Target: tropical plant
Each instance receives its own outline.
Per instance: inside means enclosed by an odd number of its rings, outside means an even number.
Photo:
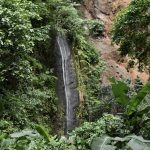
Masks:
[[[114,116],[111,114],[104,114],[100,119],[95,122],[84,122],[83,125],[82,125],[74,130],[71,134],[70,132],[70,136],[73,136],[75,139],[75,146],[80,150],[86,149],[86,150],[90,149],[91,141],[92,143],[93,138],[105,135],[106,134],[113,137],[118,136],[124,136],[130,133],[130,132],[126,127],[124,123],[124,120],[119,116]]]
[[[133,150],[150,150],[150,141],[148,140],[144,140],[143,137],[134,135],[130,135],[122,138],[118,137],[113,138],[108,136],[106,136],[98,137],[94,139],[93,140],[91,144],[91,149],[94,150],[116,150],[116,148],[118,148],[124,150],[132,149]]]
[[[53,137],[49,135],[44,127],[40,126],[36,126],[36,130],[34,130],[26,129],[19,132],[15,132],[9,135],[3,135],[3,138],[1,134],[0,139],[0,149],[3,150],[9,149],[14,150],[33,150],[31,149],[38,150],[67,150],[71,149],[72,150],[76,150],[75,146],[68,140],[64,137],[65,138],[59,138],[56,136]]]
[[[140,104],[144,99],[146,95],[150,93],[150,82],[149,82],[144,86],[142,88],[139,92],[130,99],[129,98],[127,95],[127,93],[129,89],[129,88],[124,82],[118,81],[117,81],[113,78],[111,79],[112,85],[112,90],[117,102],[121,104],[127,108],[126,111],[126,112],[128,115],[132,115],[133,113],[137,111],[137,109]]]
[[[127,95],[129,87],[123,82],[119,81],[117,81],[113,78],[111,79],[112,85],[112,90],[116,100],[119,104],[123,105],[125,109],[124,116],[125,119],[128,126],[132,127],[132,132],[135,133],[137,132],[138,133],[142,127],[143,127],[149,122],[149,118],[148,115],[150,106],[148,105],[144,107],[142,108],[144,109],[139,109],[139,107],[145,99],[150,93],[150,82],[149,82],[141,88],[142,89],[138,91],[137,94],[133,95],[130,99]],[[147,116],[145,119],[145,115]]]

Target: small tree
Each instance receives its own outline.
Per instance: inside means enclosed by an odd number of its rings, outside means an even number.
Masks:
[[[123,10],[119,13],[114,21],[114,23],[112,29],[112,38],[113,42],[120,46],[119,50],[120,50],[122,55],[127,55],[127,54],[133,58],[135,58],[139,60],[139,67],[143,66],[141,65],[147,66],[150,68],[150,23],[150,1],[148,0],[133,0],[128,7]]]

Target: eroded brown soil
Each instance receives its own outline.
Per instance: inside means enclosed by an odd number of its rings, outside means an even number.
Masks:
[[[103,21],[105,25],[105,36],[102,38],[95,39],[93,38],[90,39],[101,54],[101,56],[104,60],[105,61],[107,66],[107,70],[103,73],[102,78],[102,83],[105,84],[109,83],[109,79],[112,75],[113,76],[118,79],[131,79],[131,81],[135,81],[133,80],[137,78],[138,75],[143,82],[144,83],[148,80],[149,76],[146,72],[139,72],[137,67],[128,69],[128,64],[129,58],[127,57],[123,58],[122,59],[117,50],[118,48],[118,46],[114,45],[111,44],[111,39],[110,32],[113,20],[117,13],[119,11],[124,7],[125,7],[132,1],[130,0],[86,0],[84,6],[84,16],[88,19],[99,19]]]

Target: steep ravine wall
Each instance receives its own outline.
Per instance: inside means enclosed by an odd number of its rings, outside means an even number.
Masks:
[[[121,10],[123,8],[127,6],[131,1],[132,0],[85,0],[84,5],[84,13],[86,18],[91,19],[99,19],[103,21],[105,25],[105,30],[106,28],[107,34],[109,32],[111,28],[112,22],[117,12]]]
[[[131,60],[127,57],[121,58],[117,50],[119,47],[115,45],[112,45],[111,36],[110,32],[112,26],[113,20],[118,12],[123,8],[127,6],[131,1],[132,0],[85,0],[83,8],[84,15],[86,19],[98,19],[104,22],[105,27],[105,31],[104,35],[106,35],[102,38],[98,38],[96,39],[92,38],[90,39],[93,43],[97,49],[101,54],[101,57],[105,60],[107,68],[107,70],[103,73],[102,78],[102,83],[105,84],[109,83],[108,77],[113,76],[118,79],[131,79],[132,81],[138,77],[136,76],[140,77],[140,78],[143,82],[144,83],[148,80],[149,76],[147,73],[148,72],[139,72],[137,67],[128,69],[128,61]]]

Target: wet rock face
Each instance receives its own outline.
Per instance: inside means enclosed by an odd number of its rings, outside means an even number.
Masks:
[[[56,39],[55,46],[55,56],[56,64],[55,66],[57,78],[57,90],[58,96],[64,107],[65,115],[65,134],[69,131],[67,130],[72,130],[77,125],[76,114],[76,107],[78,106],[79,102],[79,95],[77,89],[77,83],[76,74],[73,62],[73,59],[71,54],[71,50],[69,46],[68,42],[65,36],[61,35],[58,35]]]

